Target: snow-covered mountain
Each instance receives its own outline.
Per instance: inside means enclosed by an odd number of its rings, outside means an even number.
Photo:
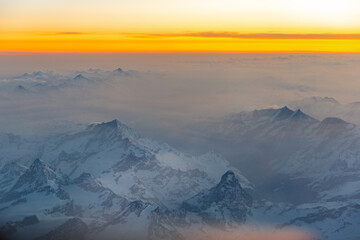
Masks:
[[[40,221],[39,226],[44,222],[44,229],[51,229],[51,223],[56,225],[65,223],[71,217],[79,217],[88,224],[94,225],[92,229],[108,228],[116,223],[121,224],[126,220],[133,217],[137,220],[144,210],[147,214],[157,207],[168,208],[173,208],[181,205],[183,201],[212,186],[216,183],[223,173],[230,169],[238,176],[244,187],[250,189],[251,185],[241,174],[238,170],[230,166],[229,163],[214,153],[209,153],[199,157],[189,156],[178,151],[165,144],[143,137],[135,131],[115,119],[111,122],[90,124],[86,129],[77,132],[59,135],[47,138],[43,141],[28,141],[12,135],[5,135],[0,154],[2,158],[0,176],[1,189],[0,204],[1,217],[0,222],[10,226],[15,225],[15,233],[20,232],[17,225],[23,218],[34,215]],[[19,238],[27,235],[26,230],[24,234],[20,233]]]
[[[245,168],[243,173],[213,152],[198,156],[189,156],[167,145],[142,136],[134,130],[117,120],[107,122],[90,124],[87,128],[42,139],[28,140],[9,134],[1,134],[0,155],[0,233],[14,239],[145,239],[186,239],[198,231],[209,229],[230,231],[241,226],[247,226],[255,232],[265,224],[277,228],[298,227],[303,230],[308,229],[330,239],[356,239],[360,235],[357,230],[360,223],[360,203],[356,192],[357,162],[356,156],[351,161],[347,154],[343,159],[348,165],[338,165],[339,159],[321,155],[322,151],[331,155],[334,150],[356,151],[358,132],[356,125],[334,118],[328,118],[321,122],[299,111],[293,111],[285,107],[281,109],[268,109],[234,115],[219,124],[213,125],[211,134],[217,134],[218,140],[231,142],[242,151],[251,144],[256,148],[272,142],[272,151],[264,153],[269,157],[264,160],[272,161],[266,166],[271,173],[263,178],[286,176],[289,181],[299,184],[298,178],[305,181],[306,189],[318,192],[313,202],[298,204],[294,202],[274,203],[260,198],[290,193],[288,186],[270,185],[267,193],[259,194],[264,185],[253,185],[244,175],[251,177],[255,169]],[[293,146],[289,151],[282,150],[283,158],[272,157],[272,152]],[[306,158],[318,153],[316,161]],[[249,157],[251,152],[247,152],[240,158]],[[342,188],[343,184],[348,184],[348,188]],[[302,161],[308,165],[302,166]]]
[[[360,177],[360,128],[356,125],[334,117],[329,117],[320,121],[315,119],[299,110],[293,111],[286,107],[278,109],[267,109],[241,113],[232,115],[221,121],[209,124],[203,132],[208,132],[207,142],[238,166],[255,185],[257,190],[273,201],[287,201],[301,203],[323,200],[347,199],[358,198],[360,189],[359,181]]]

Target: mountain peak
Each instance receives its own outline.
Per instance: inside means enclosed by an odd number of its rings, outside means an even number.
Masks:
[[[33,161],[33,162],[27,171],[21,176],[19,180],[21,180],[21,178],[26,179],[30,182],[32,181],[36,181],[38,186],[50,180],[54,180],[56,179],[56,175],[54,171],[47,167],[45,163],[38,158]]]
[[[282,107],[284,108],[278,109],[278,110],[274,118],[274,119],[281,120],[287,119],[291,117],[294,113],[294,111],[293,111],[286,106]]]
[[[302,120],[300,119],[307,120],[315,120],[315,119],[308,115],[304,113],[299,109],[297,109],[292,115],[290,118],[293,120]]]
[[[113,133],[118,136],[120,136],[123,138],[130,138],[135,139],[140,138],[140,135],[134,130],[116,119],[113,120],[109,122],[104,122],[100,123],[92,124],[88,127],[88,129],[97,133]]]
[[[198,213],[203,216],[203,221],[210,223],[220,224],[236,222],[236,223],[245,222],[247,214],[250,212],[249,208],[252,204],[252,198],[240,185],[233,171],[228,171],[222,176],[218,185],[202,193],[196,195],[188,200],[183,202],[182,208],[187,212],[193,212]]]
[[[321,123],[321,124],[325,125],[338,124],[344,125],[342,124],[348,124],[348,122],[347,122],[342,119],[335,117],[328,117],[324,119],[323,119]]]
[[[18,86],[14,88],[14,91],[18,93],[25,93],[29,91],[22,85],[18,85]]]
[[[226,184],[227,185],[234,186],[238,184],[239,184],[238,180],[235,175],[233,171],[230,170],[228,171],[224,174],[223,175],[221,178],[221,180],[219,184],[222,185]]]
[[[33,162],[30,167],[26,170],[24,174],[22,174],[18,180],[8,193],[2,198],[2,201],[8,201],[14,199],[32,192],[42,190],[44,186],[50,186],[50,188],[54,188],[56,186],[57,178],[55,172],[46,166],[44,162],[37,158]]]
[[[117,73],[124,73],[124,72],[120,67],[116,69],[112,72]]]
[[[31,170],[37,170],[41,168],[41,169],[45,167],[45,164],[38,158],[34,160],[30,167]]]
[[[328,117],[324,119],[323,119],[319,125],[319,129],[320,129],[332,132],[333,131],[345,131],[353,129],[353,128],[355,125],[345,121],[339,118],[333,117]]]
[[[77,80],[79,80],[88,79],[81,74],[79,74],[72,79]]]

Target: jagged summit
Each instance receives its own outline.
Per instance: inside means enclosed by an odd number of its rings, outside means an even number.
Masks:
[[[113,133],[117,135],[118,136],[122,136],[122,138],[133,138],[135,139],[140,138],[140,134],[139,134],[134,130],[116,119],[113,120],[109,122],[106,122],[91,124],[87,129],[96,133],[105,133],[105,132],[109,133]]]
[[[38,158],[34,160],[30,167],[30,170],[33,171],[40,171],[44,170],[45,166],[44,162],[42,161]]]
[[[248,208],[252,206],[252,198],[241,186],[233,171],[228,171],[222,176],[218,185],[202,193],[196,195],[188,200],[183,202],[182,207],[185,212],[189,212],[200,213],[204,221],[211,224],[224,224],[234,222],[245,222],[246,217],[249,212]]]
[[[16,188],[23,185],[27,183],[32,184],[32,183],[37,186],[40,186],[48,181],[52,181],[56,180],[56,175],[54,171],[48,167],[47,167],[45,163],[38,158],[34,160],[34,161],[26,172],[20,177],[18,182],[15,184],[13,188]]]
[[[299,109],[297,109],[292,115],[290,118],[292,120],[315,120],[315,119],[308,115],[304,113]]]
[[[29,168],[25,172],[18,180],[8,193],[3,197],[2,201],[8,201],[12,199],[18,198],[20,196],[25,195],[32,192],[40,190],[47,186],[50,186],[50,188],[56,188],[57,178],[56,174],[53,170],[46,166],[46,164],[39,159],[35,159]]]
[[[220,181],[219,185],[226,185],[235,186],[240,183],[238,181],[238,180],[235,175],[233,171],[230,170],[228,171],[221,177],[221,181]]]
[[[293,111],[286,106],[282,107],[284,108],[279,109],[274,117],[274,119],[278,120],[282,120],[290,118],[294,113],[294,111]]]
[[[248,112],[242,112],[235,114],[231,115],[227,120],[233,124],[244,127],[245,125],[248,126],[260,124],[270,123],[271,124],[279,122],[284,123],[282,122],[294,121],[317,122],[318,120],[306,114],[299,109],[295,111],[285,106],[281,108],[269,108],[256,110]]]

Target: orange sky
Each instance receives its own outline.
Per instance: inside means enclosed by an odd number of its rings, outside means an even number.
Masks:
[[[257,0],[248,1],[238,0],[131,0],[79,0],[75,1],[65,0],[0,0],[0,53],[33,52],[150,52],[187,51],[222,52],[360,52],[360,0]]]

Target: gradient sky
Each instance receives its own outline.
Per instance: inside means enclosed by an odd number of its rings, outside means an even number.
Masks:
[[[179,51],[257,52],[360,52],[360,1],[353,0],[241,0],[108,0],[0,0],[0,53],[29,52],[105,52],[134,51],[138,52]]]

